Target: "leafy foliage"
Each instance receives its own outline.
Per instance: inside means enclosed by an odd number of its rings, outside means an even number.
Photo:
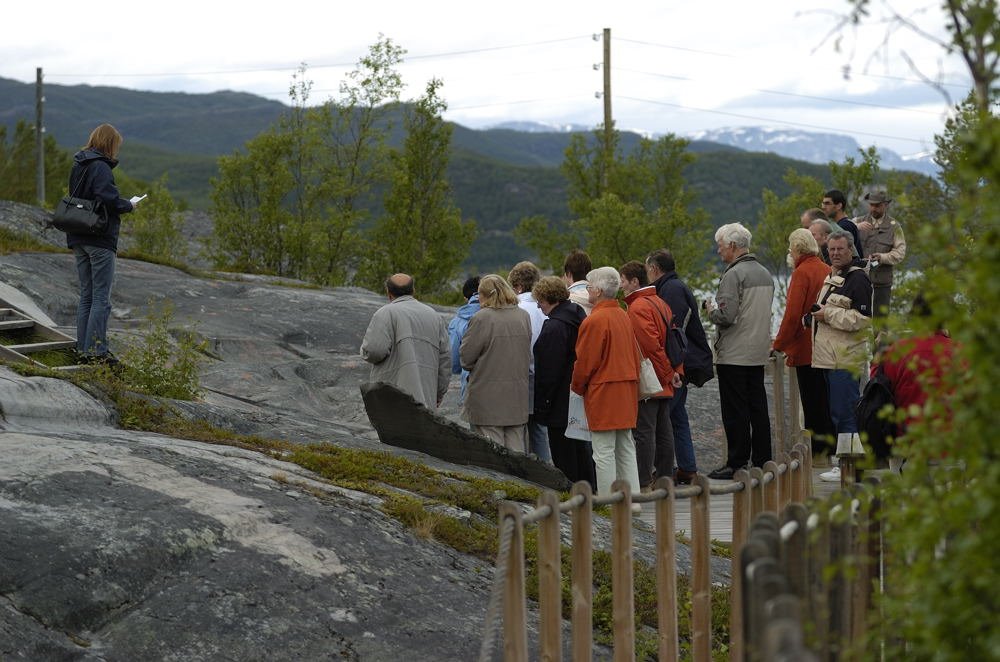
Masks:
[[[435,79],[428,83],[425,94],[407,113],[404,120],[406,134],[402,150],[392,154],[392,183],[386,196],[384,213],[367,236],[369,246],[357,278],[360,284],[377,291],[386,275],[404,271],[414,276],[422,293],[433,295],[443,294],[467,254],[475,233],[475,223],[462,221],[460,211],[455,207],[446,175],[449,153],[451,129],[440,117],[447,105],[437,96],[441,83]]]
[[[0,125],[0,198],[30,204],[38,204],[36,178],[37,162],[36,139],[34,125],[19,120],[9,143],[7,128]],[[43,145],[45,168],[45,201],[47,206],[54,207],[66,193],[66,184],[72,161],[71,155],[59,148],[53,136],[48,134],[44,136]]]
[[[183,260],[187,253],[187,242],[182,233],[183,221],[176,203],[167,189],[167,176],[163,175],[147,192],[148,196],[126,219],[123,225],[123,232],[133,240],[133,251],[169,262],[178,262]]]
[[[568,247],[583,246],[595,265],[620,265],[632,259],[641,259],[656,247],[669,247],[681,264],[697,259],[703,251],[703,239],[709,230],[707,214],[694,207],[694,194],[685,182],[683,170],[695,157],[686,151],[687,142],[670,135],[654,140],[642,139],[633,151],[625,155],[619,150],[620,132],[597,130],[589,143],[582,133],[575,135],[568,148],[562,170],[568,181],[568,206],[575,219],[567,223],[568,230],[550,226],[544,218],[536,216],[525,218],[514,235],[539,254],[543,263],[556,268]]]
[[[200,393],[199,380],[199,370],[203,360],[204,342],[200,340],[189,330],[180,330],[174,338],[170,329],[173,309],[168,303],[153,309],[148,319],[148,326],[140,341],[129,343],[121,356],[122,365],[119,369],[109,372],[112,380],[120,382],[121,387],[149,395],[186,400],[196,399]]]

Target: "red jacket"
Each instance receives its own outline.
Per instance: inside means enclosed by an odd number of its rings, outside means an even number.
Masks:
[[[773,349],[786,353],[788,366],[807,366],[811,364],[812,356],[812,336],[811,329],[803,326],[802,319],[816,302],[825,279],[831,272],[831,268],[815,255],[800,256],[792,273],[786,297],[786,308],[776,337],[773,342]]]
[[[581,324],[576,344],[577,361],[574,365],[571,389],[584,398],[584,406],[590,429],[596,431],[632,429],[637,423],[638,402],[639,353],[629,317],[615,300],[601,300],[593,308],[590,314]]]
[[[951,338],[939,331],[932,335],[898,341],[888,348],[881,363],[883,369],[893,388],[895,407],[907,411],[904,426],[908,426],[913,421],[919,419],[930,392],[942,396],[942,377],[945,371],[952,366],[953,346]],[[872,374],[877,368],[873,364]]]
[[[672,313],[668,305],[657,296],[656,287],[649,286],[636,290],[624,298],[628,308],[627,312],[643,357],[650,359],[660,383],[665,388],[652,397],[661,398],[668,398],[674,395],[672,383],[674,372],[665,351],[668,329],[672,319]]]

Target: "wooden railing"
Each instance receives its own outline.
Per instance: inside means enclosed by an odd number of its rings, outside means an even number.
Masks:
[[[527,617],[524,548],[524,527],[538,524],[539,623],[541,660],[562,660],[561,540],[560,527],[563,513],[571,520],[571,659],[575,662],[591,660],[593,645],[592,511],[595,506],[610,505],[612,513],[612,540],[613,644],[615,660],[634,660],[635,649],[632,523],[632,503],[653,503],[655,522],[659,660],[677,660],[679,652],[676,581],[675,500],[691,499],[691,651],[695,662],[711,661],[710,498],[714,495],[733,495],[732,550],[740,550],[748,538],[751,521],[762,512],[776,513],[791,503],[802,503],[810,497],[812,488],[811,451],[802,443],[762,467],[737,471],[732,482],[711,485],[705,476],[698,475],[691,486],[675,486],[669,478],[658,478],[649,494],[632,494],[626,481],[615,481],[611,494],[594,497],[588,482],[575,483],[569,499],[560,503],[557,492],[544,491],[535,508],[525,513],[522,504],[504,501],[500,509],[500,541],[495,581],[480,657],[481,661],[493,658],[497,621],[502,621],[503,659],[512,662],[528,660]],[[733,608],[730,621],[730,659],[742,660],[744,624],[743,610]],[[738,554],[733,553],[731,605],[742,603],[742,576]]]
[[[754,522],[748,541],[740,552],[741,577],[744,588],[741,608],[735,602],[732,607],[743,612],[746,659],[751,661],[784,660],[852,659],[851,643],[864,644],[866,633],[866,621],[882,579],[884,563],[877,479],[870,478],[863,483],[856,483],[824,502],[792,503],[785,506],[780,515],[761,513]]]

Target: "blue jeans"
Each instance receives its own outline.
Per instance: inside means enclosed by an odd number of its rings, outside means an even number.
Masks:
[[[675,390],[670,412],[674,441],[674,450],[676,457],[677,466],[682,470],[693,473],[697,471],[696,462],[690,425],[686,407],[686,402],[689,388],[687,384]]]
[[[553,461],[549,443],[548,430],[546,426],[535,421],[534,415],[530,415],[527,426],[530,445],[530,452],[536,455],[539,460],[553,465]]]
[[[77,349],[80,353],[102,355],[108,353],[107,326],[111,311],[110,294],[114,278],[116,253],[109,249],[86,245],[76,245],[74,249],[80,285],[80,297],[77,313]]]
[[[858,428],[855,415],[855,408],[860,398],[860,384],[858,379],[847,370],[832,369],[825,372],[829,389],[830,415],[836,433],[858,433]]]

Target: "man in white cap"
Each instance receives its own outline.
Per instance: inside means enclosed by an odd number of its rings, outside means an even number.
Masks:
[[[888,206],[892,201],[884,191],[874,191],[863,196],[869,205],[869,214],[856,220],[862,243],[863,254],[868,259],[870,279],[874,288],[874,298],[873,313],[875,317],[882,317],[888,314],[891,298],[893,266],[901,263],[906,255],[906,243],[901,225],[887,213]]]

